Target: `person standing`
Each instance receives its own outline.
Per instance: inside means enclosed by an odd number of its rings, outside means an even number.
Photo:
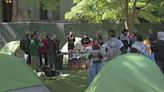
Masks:
[[[24,38],[20,41],[20,47],[24,52],[24,57],[28,65],[32,64],[31,63],[31,60],[30,47],[31,40],[30,35],[30,33],[27,33]]]
[[[150,41],[150,45],[152,45],[157,39],[157,37],[155,33],[150,29],[148,32],[148,40]]]
[[[121,54],[122,54],[121,49],[122,49],[124,45],[123,42],[116,37],[116,33],[115,30],[110,30],[109,33],[110,37],[111,37],[109,41],[106,42],[108,43],[106,43],[109,49],[108,51],[109,59],[112,59],[116,57]]]
[[[90,38],[86,35],[88,34],[84,34],[82,38],[81,43],[83,46],[87,46],[90,42]]]
[[[36,70],[39,68],[39,62],[38,51],[40,46],[39,43],[40,43],[38,37],[38,32],[36,32],[32,35],[32,39],[30,45],[30,52],[32,60],[31,61],[31,67]]]
[[[71,67],[71,63],[73,63],[71,61],[73,60],[71,60],[73,55],[72,52],[75,46],[74,47],[75,37],[73,33],[74,32],[70,32],[68,36],[67,35],[68,48],[68,57],[69,61],[68,62],[68,66]]]
[[[156,41],[155,42],[152,46],[152,50],[154,53],[155,60],[157,64],[163,73],[164,73],[164,32],[158,32],[158,33],[157,37],[158,35],[158,40]]]
[[[60,41],[57,36],[58,35],[54,34],[53,35],[51,39],[50,46],[50,48],[49,48],[51,52],[50,61],[50,67],[53,69],[57,68],[54,66],[58,66],[56,65],[57,63],[58,57],[60,45]]]
[[[68,51],[71,50],[73,50],[74,47],[75,37],[73,33],[74,32],[70,32],[68,36],[67,35],[68,47]]]
[[[48,34],[47,33],[46,38],[48,41],[48,49],[47,53],[48,57],[48,65],[49,63],[48,67],[50,64],[50,58],[52,54],[51,51],[52,53],[51,48],[51,42],[52,44],[51,36],[52,35]]]
[[[103,39],[101,31],[98,31],[97,33],[96,31],[95,38],[98,39],[98,42],[100,46],[104,44],[104,39]]]
[[[39,54],[40,66],[44,65],[42,64],[43,62],[43,58],[45,63],[46,67],[48,64],[48,38],[47,40],[46,35],[47,34],[43,33],[41,35],[40,43]]]
[[[103,56],[102,56],[98,41],[97,37],[96,39],[95,37],[93,44],[93,46],[92,47],[88,49],[88,53],[89,67],[89,72],[88,79],[89,85],[91,83],[97,74],[98,74],[102,67],[102,60]]]
[[[123,42],[124,46],[123,45],[122,51],[123,53],[127,53],[128,47],[129,47],[129,43],[128,30],[126,29],[124,29],[121,34],[120,37],[119,37],[122,42]]]

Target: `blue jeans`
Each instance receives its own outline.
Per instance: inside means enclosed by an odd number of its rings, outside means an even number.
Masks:
[[[93,62],[89,69],[88,79],[89,85],[91,83],[97,74],[98,74],[102,67],[102,62],[93,63],[95,62]]]

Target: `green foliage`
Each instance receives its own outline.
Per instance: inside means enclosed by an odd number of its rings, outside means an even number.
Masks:
[[[73,3],[74,4],[76,4],[80,2],[81,1],[83,0],[74,0]]]
[[[124,0],[74,0],[74,6],[70,11],[65,14],[65,19],[68,20],[77,20],[83,22],[100,22],[109,21],[114,22],[118,21],[121,22],[125,19],[124,7],[125,3]],[[129,0],[129,7],[128,12],[129,10],[129,15],[130,15],[134,14],[134,10],[136,11],[135,14],[137,17],[135,18],[142,18],[152,23],[157,23],[164,22],[164,17],[161,15],[164,15],[164,1],[162,0],[137,0],[136,7],[134,7],[134,1],[136,0]],[[139,20],[135,19],[134,19],[136,23]]]

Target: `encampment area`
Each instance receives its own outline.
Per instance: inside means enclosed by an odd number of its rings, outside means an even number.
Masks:
[[[0,0],[0,92],[164,92],[164,11],[164,0]]]
[[[89,86],[87,82],[88,78],[88,73],[87,75],[88,70],[70,70],[66,69],[62,70],[59,71],[63,73],[63,75],[59,77],[54,77],[50,78],[46,77],[38,77],[36,73],[24,62],[26,62],[23,58],[21,59],[11,56],[14,51],[10,52],[8,48],[8,52],[0,55],[1,61],[0,63],[1,67],[1,91],[14,92],[65,92],[67,89],[67,92],[99,92],[106,92],[106,90],[113,92],[121,91],[126,92],[163,92],[163,86],[164,84],[163,75],[157,65],[152,61],[146,57],[142,55],[136,54],[126,54],[118,57],[108,62],[90,85]],[[14,43],[13,48],[17,47],[16,43],[14,42],[10,42],[10,47],[12,43]],[[1,53],[5,52],[4,51],[6,47],[5,47],[1,49]]]

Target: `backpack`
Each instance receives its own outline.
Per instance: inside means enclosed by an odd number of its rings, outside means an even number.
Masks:
[[[25,39],[22,39],[20,42],[20,48],[21,50],[25,50]]]
[[[109,49],[108,54],[109,54],[109,58],[111,58],[111,59],[116,57],[117,56],[121,54],[120,46],[119,45],[119,41],[117,40],[110,40],[112,41],[108,41],[107,44],[107,45]]]

